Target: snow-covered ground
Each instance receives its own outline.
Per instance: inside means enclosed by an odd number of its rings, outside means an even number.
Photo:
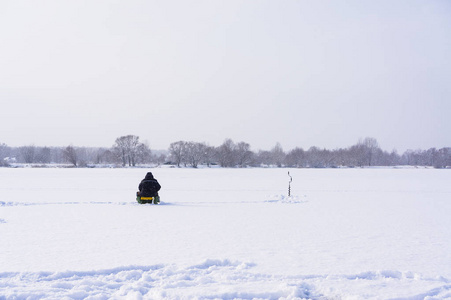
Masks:
[[[299,299],[451,299],[451,170],[419,169],[117,169],[70,169],[0,168],[0,299]],[[135,200],[136,187],[147,171],[152,171],[162,186],[160,205],[139,205]],[[287,198],[288,180],[287,170],[292,176],[292,198]]]

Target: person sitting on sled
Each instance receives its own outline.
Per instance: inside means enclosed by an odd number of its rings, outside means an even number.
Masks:
[[[160,184],[158,182],[153,176],[152,172],[148,172],[145,177],[140,183],[138,188],[139,188],[138,196],[143,197],[157,197],[159,198],[158,192],[161,188]]]

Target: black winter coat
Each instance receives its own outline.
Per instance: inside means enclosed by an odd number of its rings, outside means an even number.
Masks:
[[[153,177],[152,173],[148,172],[150,173],[147,173],[144,179],[140,182],[139,186],[140,196],[147,197],[151,197],[158,196],[158,192],[161,188],[161,187],[157,180]]]

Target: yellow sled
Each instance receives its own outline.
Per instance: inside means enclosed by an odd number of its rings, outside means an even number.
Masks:
[[[160,202],[160,198],[159,196],[149,197],[141,197],[137,192],[137,197],[136,199],[138,203],[143,204],[147,203],[154,204],[159,204]]]

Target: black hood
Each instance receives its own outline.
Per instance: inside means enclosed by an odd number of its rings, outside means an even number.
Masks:
[[[150,172],[148,172],[145,177],[145,179],[148,179],[146,180],[150,179],[154,179],[153,174]]]

